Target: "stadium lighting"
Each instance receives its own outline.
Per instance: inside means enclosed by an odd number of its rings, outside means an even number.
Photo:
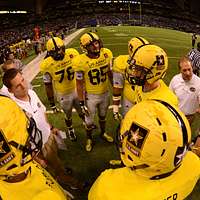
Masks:
[[[26,11],[2,11],[1,9],[0,14],[26,14],[28,12]]]

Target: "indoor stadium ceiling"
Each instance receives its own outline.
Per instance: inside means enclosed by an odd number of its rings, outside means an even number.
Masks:
[[[35,5],[35,2],[37,1],[33,0],[26,0],[28,1],[20,0],[0,0],[0,8],[1,10],[5,9],[9,10],[8,9],[12,10],[10,9],[34,9]]]

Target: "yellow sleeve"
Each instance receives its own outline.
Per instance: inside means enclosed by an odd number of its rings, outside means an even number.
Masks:
[[[128,55],[121,55],[117,57],[114,61],[113,68],[113,72],[117,72],[123,74],[125,73],[125,70],[127,66]]]
[[[69,55],[71,59],[72,58],[75,57],[80,54],[79,53],[76,49],[73,48],[69,48],[65,50],[65,54]]]
[[[76,72],[79,71],[85,71],[86,64],[85,66],[84,62],[85,64],[85,56],[84,58],[83,54],[81,54],[77,56],[73,59],[72,63],[73,62],[74,71]]]
[[[40,64],[40,71],[43,73],[49,72],[48,67],[48,62],[49,64],[48,60],[50,59],[47,58],[43,60]]]
[[[108,53],[109,58],[113,59],[111,58],[113,58],[113,54],[112,51],[106,48],[105,48],[107,55]]]
[[[105,171],[101,173],[101,174],[96,180],[90,189],[88,196],[88,200],[103,200],[107,199],[104,195],[104,191],[106,191],[105,183],[109,183],[109,180],[107,180],[107,172],[110,170],[105,170]]]

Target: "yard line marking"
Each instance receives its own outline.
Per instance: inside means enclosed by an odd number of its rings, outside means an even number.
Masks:
[[[39,85],[32,85],[33,88],[36,88],[41,87],[41,84],[37,84]]]
[[[44,77],[42,76],[36,76],[35,80],[36,79],[42,79]]]

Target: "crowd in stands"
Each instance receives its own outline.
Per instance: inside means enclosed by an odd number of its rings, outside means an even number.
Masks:
[[[130,12],[127,4],[113,4],[111,7],[110,4],[90,4],[86,6],[85,1],[78,2],[76,1],[71,2],[65,1],[58,1],[59,3],[55,5],[50,1],[48,5],[45,7],[42,15],[38,16],[31,12],[27,14],[19,15],[20,14],[10,15],[4,15],[0,16],[0,22],[2,26],[0,33],[0,62],[2,62],[4,55],[5,47],[15,46],[19,43],[24,43],[24,46],[28,51],[33,48],[34,40],[34,33],[33,29],[38,24],[41,30],[41,35],[46,36],[50,32],[54,32],[54,34],[62,37],[68,33],[71,29],[98,25],[99,26],[122,25],[136,25],[160,27],[164,27],[183,31],[200,33],[200,27],[197,22],[197,19],[190,12],[186,10],[183,15],[180,15],[181,9],[174,4],[174,1],[158,1],[145,0],[141,7],[141,16],[140,14],[138,6],[130,5]],[[28,53],[23,51],[23,47],[18,47],[14,50],[18,53],[14,54],[18,59],[23,57]]]

